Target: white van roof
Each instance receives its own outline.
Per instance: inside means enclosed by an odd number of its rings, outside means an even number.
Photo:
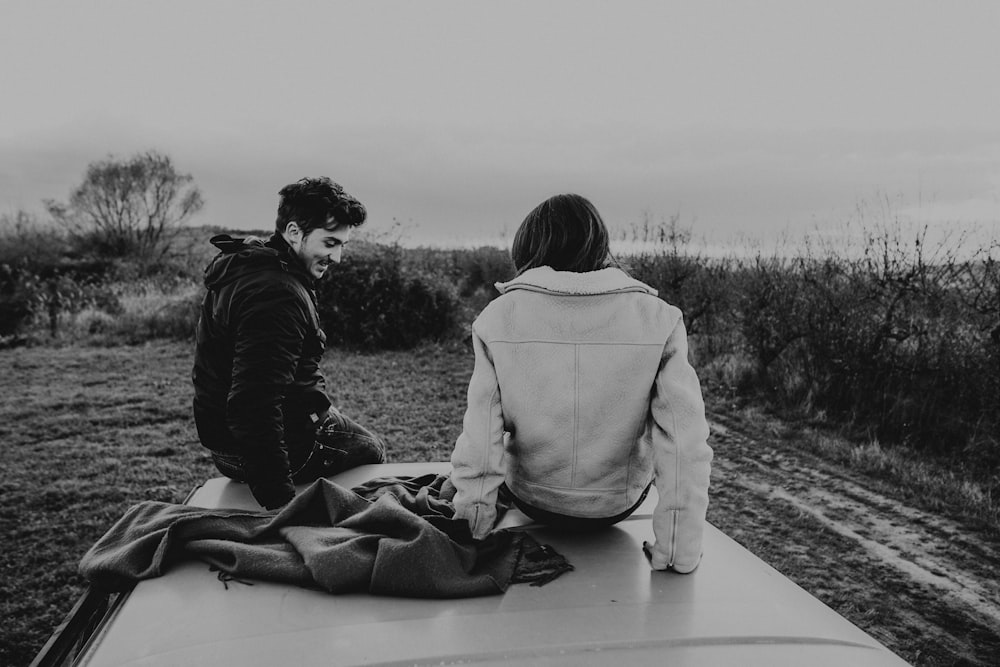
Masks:
[[[655,489],[635,514],[609,530],[587,534],[556,533],[537,527],[518,511],[509,512],[500,527],[524,528],[568,558],[575,569],[540,587],[516,583],[503,595],[451,600],[402,599],[359,594],[335,595],[271,582],[222,583],[206,564],[194,560],[138,585],[81,655],[80,663],[93,667],[201,665],[267,666],[508,664],[571,665],[806,665],[906,665],[887,648],[710,525],[705,533],[703,562],[692,575],[652,571],[640,546],[653,538],[649,515],[655,503]],[[222,478],[209,480],[187,502],[209,508],[257,508],[245,486]],[[332,479],[349,488],[373,478],[447,472],[448,463],[366,465]]]

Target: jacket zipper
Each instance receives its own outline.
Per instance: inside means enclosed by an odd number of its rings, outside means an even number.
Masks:
[[[669,549],[669,559],[668,566],[671,567],[674,565],[675,557],[676,539],[677,525],[678,521],[677,510],[672,510],[672,518],[671,537]]]

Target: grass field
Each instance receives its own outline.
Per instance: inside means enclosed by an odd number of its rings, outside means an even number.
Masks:
[[[4,473],[0,483],[0,532],[5,548],[0,549],[0,604],[5,623],[0,632],[0,666],[27,665],[84,589],[75,567],[86,549],[131,505],[142,500],[181,501],[197,483],[217,473],[198,442],[190,414],[190,346],[166,343],[126,348],[24,348],[0,352],[0,393],[6,397],[0,410],[0,459]],[[470,357],[462,348],[428,347],[416,353],[346,354],[328,351],[324,370],[343,410],[384,434],[393,444],[394,461],[446,459],[460,428]]]
[[[217,474],[198,443],[190,415],[190,344],[164,342],[132,347],[90,348],[23,348],[0,351],[0,390],[6,398],[0,409],[0,530],[5,548],[0,551],[0,602],[5,623],[0,632],[0,665],[27,665],[84,589],[75,567],[83,553],[130,505],[143,500],[181,501],[197,483]],[[867,479],[820,454],[835,447],[803,446],[818,439],[767,417],[729,404],[707,391],[716,455],[709,520],[915,665],[990,664],[1000,650],[1000,592],[995,576],[1000,549],[994,529],[948,517],[948,506],[930,514],[924,504],[908,505],[911,491],[874,479]],[[323,366],[338,407],[388,437],[393,461],[446,460],[460,430],[472,354],[462,343],[424,346],[412,351],[366,354],[329,349]],[[898,559],[872,549],[872,544],[893,541],[895,533],[879,536],[875,516],[914,533],[914,545],[902,547]],[[930,572],[956,573],[957,579],[913,576],[913,564]],[[965,599],[963,591],[971,591],[985,602]]]

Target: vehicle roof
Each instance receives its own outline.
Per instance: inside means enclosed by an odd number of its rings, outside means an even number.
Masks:
[[[501,526],[526,530],[567,557],[575,569],[542,587],[515,584],[503,595],[449,600],[428,600],[353,594],[337,595],[270,582],[222,583],[204,562],[188,561],[161,577],[140,582],[85,651],[80,663],[95,667],[114,665],[332,665],[473,664],[606,665],[620,659],[630,665],[906,665],[885,647],[712,526],[706,528],[703,563],[690,575],[652,571],[642,551],[642,540],[652,540],[650,517],[656,495],[652,494],[632,517],[603,532],[587,534],[555,533],[534,524],[520,512],[510,511]],[[222,478],[208,480],[188,501],[191,505],[210,508],[258,508],[245,486]],[[447,463],[366,465],[332,479],[349,488],[375,477],[447,472]]]

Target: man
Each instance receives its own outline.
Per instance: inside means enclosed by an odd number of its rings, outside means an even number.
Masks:
[[[281,189],[275,231],[266,242],[256,238],[238,239],[222,234],[210,240],[220,251],[205,271],[206,294],[198,323],[193,374],[195,420],[201,443],[210,450],[217,468],[226,476],[248,484],[255,499],[266,509],[280,508],[294,497],[294,486],[362,464],[385,461],[385,442],[332,407],[319,366],[326,343],[318,315],[314,285],[332,263],[338,262],[353,230],[367,219],[364,206],[327,177],[302,179]]]

